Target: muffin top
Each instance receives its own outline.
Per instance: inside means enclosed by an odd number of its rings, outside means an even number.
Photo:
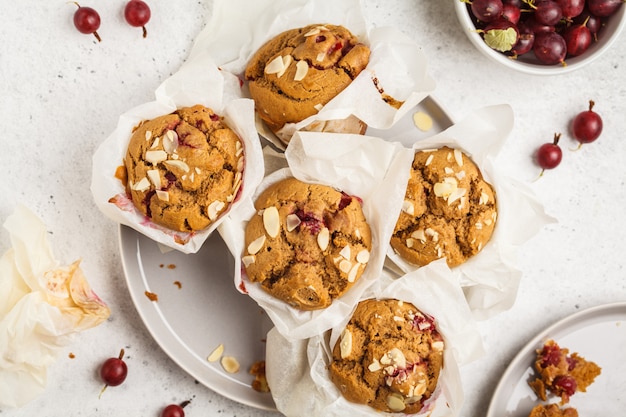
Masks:
[[[200,105],[187,107],[142,123],[134,131],[130,139],[124,163],[127,174],[127,190],[136,208],[156,224],[177,231],[190,232],[203,230],[218,218],[234,200],[241,186],[244,152],[242,143],[237,135],[224,123],[223,119],[210,109]]]
[[[417,151],[414,158],[402,208],[391,239],[391,247],[406,261],[416,265],[423,266],[435,260],[445,257],[450,267],[458,266],[481,251],[493,234],[497,217],[497,209],[495,192],[491,185],[484,180],[478,167],[469,157],[459,150],[446,147],[440,149]]]
[[[246,274],[251,282],[259,282],[264,290],[293,307],[302,310],[315,310],[328,307],[335,298],[339,297],[352,287],[362,274],[367,265],[371,248],[371,231],[363,213],[360,199],[324,185],[305,183],[292,177],[273,184],[260,194],[255,203],[256,213],[245,226],[245,249],[242,259]]]
[[[248,82],[251,97],[255,102],[258,115],[274,133],[279,130],[287,123],[297,123],[317,113],[321,108],[348,86],[351,82],[367,65],[369,61],[370,50],[344,27],[327,24],[315,24],[300,28],[287,30],[265,43],[251,58],[245,72],[245,78]]]
[[[421,410],[425,401],[431,397],[436,388],[443,363],[444,343],[432,317],[420,312],[413,304],[393,299],[379,300],[369,299],[360,302],[342,333],[340,338],[333,348],[332,359],[329,369],[331,379],[345,398],[349,401],[367,405],[382,412],[398,412],[413,414]]]

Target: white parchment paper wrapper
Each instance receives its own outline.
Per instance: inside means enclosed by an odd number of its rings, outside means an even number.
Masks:
[[[247,292],[268,314],[279,331],[288,337],[301,339],[320,334],[342,320],[352,309],[364,291],[378,279],[384,263],[386,248],[395,224],[395,219],[388,216],[389,211],[401,205],[409,173],[405,168],[413,158],[413,151],[399,144],[376,138],[356,135],[328,134],[297,132],[288,146],[285,154],[289,167],[277,171],[266,177],[252,198],[242,202],[242,207],[225,219],[218,229],[235,258],[235,286],[241,291]],[[253,203],[258,195],[269,185],[291,176],[306,182],[318,183],[331,186],[362,199],[364,213],[372,232],[372,248],[368,264],[360,278],[350,290],[325,309],[314,311],[300,311],[275,298],[262,289],[258,283],[251,283],[242,273],[241,258],[244,253],[244,235],[246,224],[256,213]]]
[[[545,225],[555,221],[545,211],[542,205],[527,186],[509,177],[498,164],[497,157],[513,126],[513,112],[509,105],[495,105],[485,107],[472,112],[465,118],[444,131],[415,143],[414,150],[435,148],[446,146],[462,150],[477,164],[487,182],[493,186],[496,192],[498,219],[491,239],[479,253],[460,266],[452,268],[465,292],[470,307],[477,319],[486,319],[513,306],[522,272],[517,268],[517,254],[519,247],[533,237]],[[388,256],[402,271],[410,271],[418,267],[406,262],[389,247]]]
[[[0,259],[0,406],[19,407],[34,399],[45,390],[47,379],[47,370],[58,358],[63,347],[68,345],[79,332],[97,326],[109,317],[110,310],[91,289],[77,261],[67,266],[62,265],[54,256],[47,239],[47,229],[38,217],[24,206],[18,206],[13,214],[6,219],[3,227],[10,233],[12,246]]]
[[[458,367],[476,359],[484,354],[480,335],[466,303],[462,291],[445,262],[440,260],[405,275],[398,279],[383,275],[378,290],[372,285],[363,298],[397,299],[412,303],[420,310],[434,317],[438,328],[445,340],[444,366],[440,375],[438,391],[417,415],[446,416],[457,416],[463,403],[463,392]],[[268,333],[266,353],[266,374],[273,398],[279,411],[288,417],[303,416],[317,417],[340,416],[402,416],[402,413],[381,413],[365,405],[356,404],[346,401],[330,379],[327,368],[332,359],[332,349],[349,319],[349,316],[330,331],[304,340],[288,339],[274,328]]]
[[[250,58],[264,43],[284,31],[316,23],[342,25],[352,32],[362,42],[370,47],[371,53],[369,65],[348,87],[321,109],[319,113],[295,124],[290,124],[284,128],[287,135],[315,121],[343,119],[353,114],[369,126],[379,129],[389,128],[418,103],[434,90],[436,82],[427,74],[427,61],[425,55],[418,44],[398,29],[389,27],[369,28],[364,19],[360,0],[260,0],[253,2],[245,0],[215,0],[210,20],[197,38],[190,53],[191,57],[208,51],[219,67],[243,78],[243,74]],[[403,103],[398,110],[383,101],[373,79],[377,80],[378,85],[386,94]],[[260,129],[262,134],[278,146],[285,146],[268,130]]]
[[[221,71],[214,65],[207,53],[199,54],[185,62],[179,71],[166,80],[155,92],[156,100],[136,107],[121,115],[116,129],[99,147],[94,154],[91,190],[95,201],[100,210],[108,217],[117,222],[131,227],[162,245],[187,253],[195,253],[228,213],[236,209],[241,199],[250,195],[263,178],[264,172],[264,162],[258,134],[255,127],[254,114],[254,104],[250,99],[240,98],[241,92],[237,78],[227,72]],[[123,184],[114,175],[117,168],[122,164],[133,128],[142,121],[168,114],[179,108],[198,104],[205,105],[224,118],[227,125],[237,133],[244,145],[244,160],[243,181],[239,196],[223,214],[205,230],[193,233],[184,233],[170,230],[155,224],[138,211],[126,194]],[[115,195],[124,202],[123,206],[108,202]]]

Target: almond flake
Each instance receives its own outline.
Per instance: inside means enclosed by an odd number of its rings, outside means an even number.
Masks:
[[[359,262],[358,264],[357,262],[350,270],[348,274],[348,282],[354,282],[356,279],[360,266]]]
[[[489,196],[487,193],[483,192],[482,191],[480,196],[479,203],[480,204],[487,204],[489,201]]]
[[[483,228],[483,224],[481,222],[477,222],[476,221],[475,226],[477,230],[481,230]]]
[[[224,351],[224,346],[225,345],[221,344],[214,349],[208,357],[207,360],[210,362],[215,362],[219,360],[222,355]]]
[[[263,235],[253,241],[248,245],[247,250],[249,254],[254,255],[259,252],[262,247],[264,246],[266,238],[264,235]]]
[[[352,333],[348,329],[344,329],[341,334],[340,339],[340,350],[341,358],[344,359],[351,355],[352,347]]]
[[[442,182],[434,183],[433,190],[436,196],[446,199],[456,190],[457,186],[456,180],[454,178],[450,178],[446,177]]]
[[[465,196],[466,192],[466,188],[458,188],[454,190],[453,190],[451,194],[449,195],[447,200],[448,204],[449,205],[450,205],[455,201],[459,199],[464,196]]]
[[[170,167],[179,169],[184,172],[189,172],[190,168],[184,161],[178,160],[168,160],[163,163]]]
[[[150,149],[154,149],[157,148],[160,142],[160,138],[158,137],[156,137],[153,142],[150,148]]]
[[[407,214],[410,215],[414,215],[414,204],[409,200],[404,200],[402,204],[402,211]]]
[[[197,175],[201,174],[201,169],[197,167],[194,168],[196,174],[199,174]]]
[[[432,129],[433,125],[433,119],[426,113],[419,111],[413,114],[413,121],[415,126],[422,131],[426,132]]]
[[[351,258],[351,251],[350,246],[345,246],[339,253],[342,257],[348,260],[352,259]]]
[[[150,131],[146,131],[145,134],[145,140],[148,141],[152,138],[152,132]]]
[[[207,210],[207,214],[210,220],[213,221],[217,218],[222,209],[225,207],[225,203],[221,201],[217,200],[215,201],[214,201],[208,206]]]
[[[308,37],[316,35],[320,33],[320,31],[319,27],[317,27],[310,30],[302,36],[307,37]]]
[[[299,60],[296,64],[296,72],[294,77],[294,81],[300,81],[304,79],[308,71],[309,67],[307,62],[303,60]]]
[[[284,64],[282,56],[278,56],[275,58],[267,64],[264,70],[266,74],[277,74],[282,71],[283,73],[284,71]]]
[[[464,171],[460,171],[454,175],[459,180],[461,180],[465,178],[466,176],[466,172]]]
[[[314,107],[318,112],[322,110],[323,106],[324,105],[317,103],[319,104],[314,105]]]
[[[256,257],[253,255],[247,255],[242,257],[242,262],[246,268],[252,264],[254,264],[256,260]]]
[[[329,229],[325,227],[320,230],[320,231],[317,236],[317,243],[321,250],[324,251],[328,248],[330,236]]]
[[[403,397],[399,394],[395,393],[391,393],[388,397],[387,396],[386,403],[390,410],[394,412],[398,412],[403,411],[406,407]]]
[[[235,358],[231,356],[224,356],[221,360],[221,364],[224,370],[229,373],[233,374],[238,372],[240,369],[240,365],[236,358]]]
[[[156,194],[159,199],[159,200],[167,202],[169,201],[169,194],[167,191],[161,190],[156,190]]]
[[[444,342],[442,341],[436,341],[431,344],[432,349],[436,351],[443,351],[444,347]]]
[[[175,131],[171,130],[167,130],[163,138],[163,147],[165,151],[169,154],[175,153],[178,147],[178,135]]]
[[[339,269],[346,274],[349,273],[352,266],[352,264],[350,261],[343,259],[339,264]]]
[[[243,146],[242,148],[241,142],[237,141],[236,144],[236,151],[235,156],[239,157],[243,152]]]
[[[149,164],[155,165],[166,160],[167,160],[167,154],[165,151],[161,150],[148,150],[150,151],[146,151],[145,158],[146,162],[151,163]]]
[[[406,360],[405,356],[401,350],[397,348],[392,348],[388,353],[389,358],[391,359],[391,363],[397,367],[398,368],[405,368],[406,366]]]
[[[463,156],[461,151],[457,149],[455,149],[454,152],[454,157],[456,162],[459,166],[463,166]]]
[[[444,170],[445,173],[449,175],[454,173],[454,170],[453,169],[449,167],[445,167]]]
[[[286,216],[286,228],[288,232],[292,231],[301,224],[301,220],[300,219],[297,215],[293,214],[290,214]]]
[[[243,171],[244,165],[244,160],[243,156],[242,156],[238,158],[236,170],[239,172]]]
[[[431,237],[433,241],[433,242],[437,242],[439,237],[439,235],[435,230],[431,228],[427,228],[425,231],[425,235]]]
[[[152,183],[158,191],[161,187],[161,179],[159,171],[155,169],[151,170],[148,170],[146,173],[148,178]]]
[[[406,243],[407,248],[409,248],[409,249],[414,247],[415,240],[411,238],[407,238],[405,243]]]
[[[271,238],[276,238],[280,231],[280,225],[278,209],[274,205],[265,209],[263,213],[263,222],[265,230]]]
[[[411,234],[412,239],[413,238],[418,239],[424,243],[426,242],[426,235],[424,231],[425,230],[419,229],[415,231]]]
[[[150,188],[150,184],[149,180],[145,177],[138,182],[134,184],[131,188],[136,191],[142,192],[146,191]]]
[[[380,363],[377,359],[373,359],[375,360],[368,366],[368,370],[371,372],[375,372],[381,369],[382,369],[382,367]]]
[[[357,229],[359,228],[355,229],[355,235],[357,238],[358,239],[362,238],[361,237],[361,233],[359,229]]]
[[[429,166],[432,162],[434,158],[434,155],[429,155],[425,163],[425,166]]]
[[[357,253],[356,259],[358,263],[365,264],[369,261],[370,256],[370,252],[367,249],[363,249]]]
[[[324,52],[320,52],[316,57],[316,61],[319,62],[323,62],[326,56],[326,53]]]

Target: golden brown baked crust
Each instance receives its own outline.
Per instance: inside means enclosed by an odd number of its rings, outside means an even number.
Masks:
[[[330,377],[341,393],[348,401],[368,405],[373,408],[385,412],[400,412],[413,415],[421,410],[425,401],[430,398],[437,386],[439,376],[443,363],[443,339],[437,330],[433,319],[419,311],[416,307],[409,303],[391,299],[385,300],[375,300],[371,299],[360,302],[333,349],[333,360],[329,367]]]
[[[263,45],[252,57],[245,71],[245,77],[249,84],[250,95],[255,102],[256,109],[260,117],[272,131],[277,132],[287,123],[297,123],[317,113],[319,109],[345,89],[369,63],[370,48],[363,44],[344,27],[326,24],[314,24],[301,28],[288,30],[278,35]],[[353,133],[363,133],[365,125],[360,121],[352,126]],[[334,128],[346,128],[336,122]]]
[[[578,417],[578,413],[576,409],[572,408],[565,408],[561,409],[557,404],[551,404],[545,405],[539,404],[532,409],[528,417]]]
[[[479,252],[490,239],[495,228],[497,213],[495,191],[483,178],[481,172],[473,161],[462,152],[448,147],[433,150],[416,151],[405,195],[405,200],[391,239],[391,247],[406,261],[416,265],[423,266],[435,260],[445,257],[450,267],[460,265]]]
[[[367,264],[371,247],[371,231],[363,213],[360,200],[325,185],[304,183],[294,178],[288,178],[272,185],[262,192],[254,204],[258,212],[249,220],[245,232],[245,251],[242,261],[250,282],[260,282],[263,289],[277,298],[300,310],[314,310],[328,307],[335,298],[339,297],[352,287],[362,274]]]
[[[135,129],[131,137],[124,162],[128,177],[127,189],[136,208],[155,223],[173,230],[187,232],[203,230],[219,217],[231,204],[240,188],[243,168],[243,146],[238,136],[212,110],[200,105],[180,109],[172,113],[144,122]]]
[[[553,340],[548,340],[537,352],[536,360],[534,366],[537,376],[534,380],[530,381],[529,385],[541,400],[547,400],[547,393],[550,392],[561,398],[561,404],[568,403],[571,396],[578,392],[585,392],[587,388],[601,372],[601,368],[593,362],[586,360],[577,353],[569,354],[569,350],[561,347]]]

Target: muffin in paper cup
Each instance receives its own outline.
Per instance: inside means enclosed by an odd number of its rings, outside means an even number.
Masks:
[[[472,256],[451,266],[466,294],[470,308],[477,318],[488,318],[511,307],[516,297],[521,272],[516,265],[516,257],[519,247],[530,239],[545,225],[554,220],[545,213],[542,205],[525,185],[507,176],[497,162],[497,156],[513,126],[513,112],[509,105],[495,105],[482,108],[472,112],[464,119],[440,133],[414,143],[413,148],[416,152],[423,151],[427,153],[447,146],[450,159],[450,166],[462,164],[461,157],[469,158],[480,170],[482,193],[475,203],[490,208],[484,211],[490,217],[486,220],[477,220],[475,227],[486,230],[487,224],[494,228],[491,235],[485,244],[475,248]],[[438,245],[442,244],[443,238],[434,228],[427,229],[418,235],[412,235],[413,245],[424,245],[434,242]],[[408,261],[389,245],[388,257],[403,273],[419,268],[419,264]],[[449,173],[439,185],[444,186],[447,178],[454,184],[462,182],[459,170],[445,167]],[[443,192],[439,199],[444,198],[452,205],[464,204],[463,198],[470,197],[457,195],[453,198]],[[395,211],[399,213],[407,209],[406,203]],[[439,251],[440,258],[445,256],[445,251]],[[442,192],[433,188],[433,194]],[[411,170],[411,163],[405,169]],[[492,204],[495,196],[495,210]],[[479,233],[484,230],[472,230]]]
[[[458,367],[482,357],[484,351],[479,331],[466,303],[462,292],[445,261],[436,261],[399,278],[382,273],[378,286],[373,286],[364,293],[362,299],[397,300],[412,304],[421,312],[431,317],[438,331],[443,338],[443,363],[436,388],[430,398],[424,402],[420,411],[411,415],[401,412],[381,412],[368,405],[348,401],[332,380],[328,369],[332,361],[332,352],[336,343],[342,343],[342,334],[352,315],[352,311],[347,314],[344,320],[325,333],[301,340],[289,339],[273,328],[267,336],[266,375],[270,389],[278,410],[287,417],[304,415],[313,416],[385,416],[412,415],[459,416],[463,401],[462,384]],[[355,372],[365,378],[367,373],[387,372],[381,368],[368,366],[357,366]]]
[[[320,129],[327,124],[354,118],[375,129],[386,129],[392,126],[418,103],[434,90],[435,83],[428,74],[426,57],[418,44],[398,30],[390,27],[369,28],[364,19],[360,2],[356,0],[338,2],[330,0],[298,1],[282,0],[276,1],[264,0],[251,4],[243,0],[225,1],[215,1],[211,20],[196,39],[190,56],[208,51],[221,68],[244,79],[244,72],[254,54],[269,40],[286,31],[313,25],[327,25],[343,26],[358,38],[359,42],[369,47],[370,55],[368,64],[348,86],[327,103],[316,107],[317,113],[297,122],[288,123],[279,131],[280,138],[261,122],[258,128],[260,133],[277,146],[283,148],[295,131],[302,130],[309,125]],[[290,65],[294,67],[297,63],[294,59]]]
[[[218,230],[235,258],[235,286],[243,293],[247,293],[266,311],[279,331],[290,338],[305,338],[320,334],[342,320],[351,310],[365,290],[377,281],[384,264],[386,246],[395,221],[387,215],[390,209],[399,205],[403,196],[403,185],[408,174],[402,169],[412,156],[412,151],[402,145],[367,136],[304,132],[298,132],[290,143],[285,154],[288,166],[267,176],[250,199],[242,203],[241,209],[234,212],[221,224]],[[258,282],[252,282],[246,274],[245,263],[252,252],[246,244],[245,229],[251,218],[264,214],[256,211],[254,204],[258,197],[271,185],[291,177],[305,183],[326,185],[342,192],[351,199],[361,199],[363,213],[371,233],[371,248],[360,276],[347,292],[333,300],[331,304],[322,309],[304,310],[297,308],[267,292]],[[281,237],[289,233],[289,225],[281,224],[279,232]],[[327,253],[324,259],[338,262],[342,261]],[[359,255],[354,253],[345,257],[353,260]],[[389,187],[389,183],[402,184],[396,187]]]
[[[240,97],[241,92],[237,79],[217,68],[207,55],[199,55],[183,64],[179,71],[165,81],[155,92],[156,100],[136,107],[121,115],[116,129],[94,152],[91,189],[96,204],[106,216],[119,223],[131,227],[162,245],[187,253],[196,253],[206,239],[229,213],[236,209],[240,201],[253,192],[264,176],[264,162],[258,134],[255,127],[253,101]],[[210,173],[214,171],[220,173],[221,182],[213,182]],[[214,201],[208,201],[214,193]]]

